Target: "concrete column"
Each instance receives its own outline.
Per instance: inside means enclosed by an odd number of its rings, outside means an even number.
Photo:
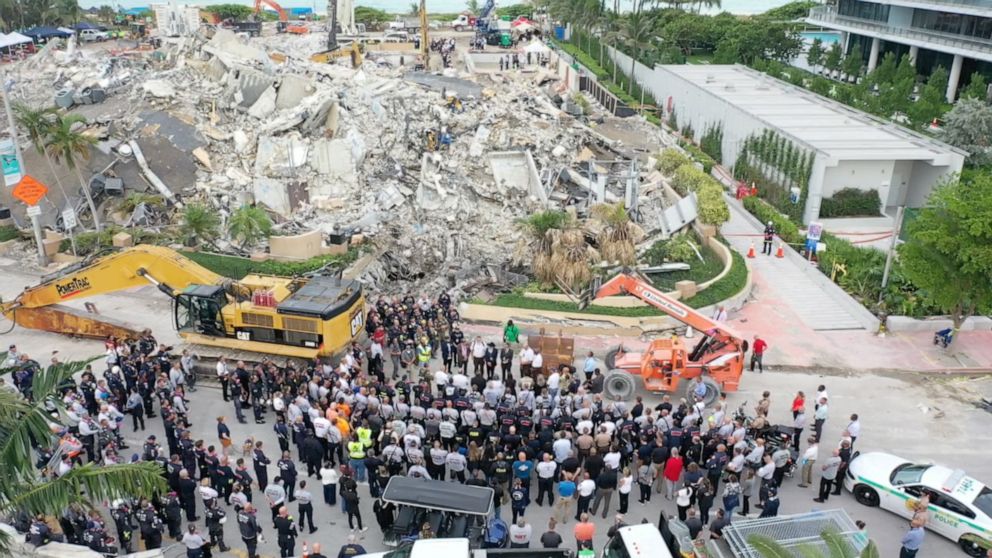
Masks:
[[[953,103],[956,97],[958,85],[959,85],[960,78],[963,61],[963,55],[955,55],[953,61],[949,77],[946,95],[946,98],[949,103]]]
[[[876,68],[878,60],[880,48],[881,38],[875,37],[872,41],[869,57],[867,69],[867,73],[872,72]]]
[[[847,52],[850,35],[847,31],[842,31],[840,37],[840,45],[842,48],[842,54],[846,54]]]
[[[910,46],[909,55],[910,61],[913,67],[917,66],[916,65],[919,51],[919,46],[912,45],[914,46]]]

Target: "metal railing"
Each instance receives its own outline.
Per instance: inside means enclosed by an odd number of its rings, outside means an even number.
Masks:
[[[933,45],[942,45],[982,53],[992,57],[992,41],[984,41],[980,39],[972,39],[965,36],[939,32],[916,28],[895,27],[883,22],[842,15],[836,12],[835,8],[831,6],[821,6],[810,9],[808,20],[814,24],[833,23],[844,26],[892,36],[921,41]]]
[[[735,558],[761,558],[761,555],[748,542],[749,537],[756,534],[771,538],[787,549],[794,552],[801,546],[817,547],[826,551],[826,543],[821,536],[825,531],[832,531],[844,537],[855,551],[859,553],[867,546],[867,538],[857,527],[843,509],[830,509],[822,511],[760,519],[738,520],[724,528],[723,538],[728,544]]]

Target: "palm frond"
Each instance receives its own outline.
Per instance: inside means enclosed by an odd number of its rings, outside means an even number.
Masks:
[[[799,554],[803,558],[824,558],[824,556],[817,546],[808,543],[797,546],[795,549]]]
[[[855,551],[845,537],[833,530],[828,529],[821,533],[821,538],[825,541],[829,554],[830,558],[855,558]]]
[[[74,468],[64,475],[53,480],[40,480],[22,485],[16,493],[6,495],[9,499],[2,505],[5,510],[15,509],[23,510],[31,514],[57,514],[73,503],[82,501],[91,504],[127,497],[150,497],[165,491],[167,487],[159,465],[154,462],[137,462],[139,463],[101,466],[91,463]]]
[[[757,534],[752,534],[747,539],[748,543],[764,558],[794,558],[793,554],[791,553],[776,541],[769,537]]]
[[[880,558],[880,554],[876,545],[873,540],[869,540],[866,548],[861,551],[860,558]]]

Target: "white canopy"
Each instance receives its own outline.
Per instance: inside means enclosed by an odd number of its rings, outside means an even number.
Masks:
[[[538,40],[532,41],[523,48],[523,52],[528,52],[541,54],[545,53],[550,52],[550,48],[542,42]]]
[[[0,48],[5,48],[14,45],[33,42],[31,38],[16,32],[6,34],[0,33]]]

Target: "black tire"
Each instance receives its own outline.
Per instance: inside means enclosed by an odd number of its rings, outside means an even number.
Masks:
[[[713,379],[708,376],[703,376],[703,382],[707,389],[706,394],[703,400],[707,407],[713,405],[720,395],[720,386]],[[686,400],[691,402],[696,400],[693,391],[695,382],[693,381],[689,381],[685,393]]]
[[[976,539],[965,536],[958,540],[959,546],[964,553],[975,558],[985,558],[987,555],[987,550],[981,545],[976,542]]]
[[[604,361],[607,369],[612,370],[616,369],[615,363],[617,355],[622,351],[622,346],[618,345],[618,346],[610,350],[606,355]]]
[[[853,487],[852,492],[857,502],[868,507],[878,507],[880,502],[879,496],[876,490],[864,484],[858,484]]]
[[[612,369],[605,375],[604,382],[603,393],[605,397],[615,401],[625,401],[630,399],[636,390],[636,383],[631,374],[624,370],[618,369]]]

